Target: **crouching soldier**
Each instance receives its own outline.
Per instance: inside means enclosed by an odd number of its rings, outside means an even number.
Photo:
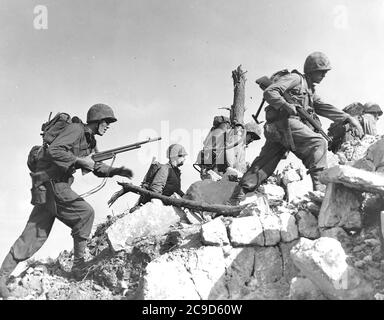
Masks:
[[[313,126],[307,121],[299,116],[296,108],[303,108],[320,124],[317,114],[334,121],[345,121],[357,128],[360,137],[363,133],[361,126],[357,120],[346,113],[327,103],[323,102],[315,92],[315,85],[321,82],[331,67],[329,59],[322,52],[314,52],[307,57],[304,66],[304,74],[294,71],[283,76],[267,87],[264,92],[264,97],[269,106],[266,115],[267,122],[264,128],[266,142],[258,156],[244,175],[235,189],[229,201],[230,204],[237,204],[244,198],[245,193],[254,191],[271,175],[287,151],[292,151],[303,163],[311,176],[314,190],[321,190],[323,187],[319,180],[320,172],[327,167],[327,143],[319,133],[315,132]]]
[[[177,195],[181,197],[185,194],[181,189],[181,172],[179,168],[184,164],[187,153],[184,147],[179,144],[171,144],[167,150],[167,157],[169,160],[167,164],[162,164],[156,161],[153,161],[144,178],[143,182],[141,183],[141,187],[153,192],[168,196]],[[150,197],[142,195],[139,199],[137,205],[131,208],[130,212],[137,210],[140,206],[150,201]]]
[[[33,200],[34,206],[24,230],[18,239],[14,243],[2,264],[0,271],[0,296],[6,299],[9,295],[9,291],[6,285],[6,281],[19,262],[27,260],[40,249],[47,239],[56,218],[72,229],[74,259],[72,268],[73,276],[79,280],[84,276],[85,268],[84,257],[87,239],[90,235],[94,218],[94,208],[70,188],[74,180],[73,173],[78,169],[92,171],[96,176],[101,177],[119,175],[132,178],[132,171],[124,167],[117,168],[106,165],[100,162],[96,163],[92,160],[91,155],[96,149],[96,142],[95,135],[103,136],[109,127],[110,123],[117,121],[111,108],[104,104],[96,104],[89,109],[87,115],[87,124],[79,123],[69,123],[43,151],[37,160],[35,177],[41,177],[44,194],[40,194],[39,201]]]

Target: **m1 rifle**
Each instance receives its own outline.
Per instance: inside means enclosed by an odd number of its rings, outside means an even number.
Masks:
[[[117,154],[136,149],[141,148],[142,145],[147,143],[156,141],[161,140],[161,136],[156,138],[149,138],[146,140],[140,142],[136,142],[131,144],[120,147],[115,148],[100,152],[96,152],[96,153],[90,156],[94,162],[99,162],[107,160],[112,158],[111,168],[115,160]],[[103,188],[106,183],[108,177],[105,177],[100,184],[100,185],[80,195],[80,197],[86,197],[98,191]],[[91,172],[84,169],[82,169],[82,173],[85,174]]]
[[[136,149],[141,148],[141,145],[148,143],[153,142],[160,140],[161,140],[161,136],[156,138],[149,138],[146,140],[139,142],[134,143],[120,147],[115,148],[93,154],[91,157],[93,161],[98,162],[99,162],[114,158],[117,154]]]

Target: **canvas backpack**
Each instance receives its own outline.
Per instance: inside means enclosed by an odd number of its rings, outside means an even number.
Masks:
[[[73,122],[71,117],[68,113],[58,112],[51,120],[49,116],[48,121],[42,124],[41,129],[42,132],[40,134],[42,137],[43,141],[42,145],[36,145],[32,147],[28,155],[27,164],[31,172],[35,172],[38,159],[43,155],[44,151],[56,138],[67,126]],[[79,120],[75,121],[79,123]]]

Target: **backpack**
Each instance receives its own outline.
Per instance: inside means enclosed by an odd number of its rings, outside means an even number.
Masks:
[[[42,132],[40,134],[42,137],[43,141],[42,145],[38,146],[36,145],[32,147],[28,155],[27,164],[31,172],[35,172],[36,170],[37,161],[40,159],[45,150],[56,138],[67,126],[73,122],[77,122],[81,122],[78,117],[74,117],[74,121],[71,118],[69,114],[59,112],[50,120],[51,114],[50,115],[48,121],[42,124],[41,129]]]
[[[148,189],[152,182],[156,174],[162,166],[162,164],[157,161],[154,159],[153,159],[151,164],[147,171],[141,184],[141,187],[147,189]]]

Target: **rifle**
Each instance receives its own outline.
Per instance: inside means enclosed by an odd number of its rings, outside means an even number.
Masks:
[[[141,148],[141,145],[151,142],[155,142],[156,141],[161,140],[161,136],[156,138],[149,138],[146,140],[123,146],[96,153],[91,156],[94,162],[99,162],[114,158],[116,154],[122,153],[123,152],[130,151],[136,149]]]
[[[329,144],[333,143],[332,142],[332,138],[327,135],[322,129],[321,127],[311,116],[303,107],[296,105],[296,109],[298,114],[299,114],[302,119],[308,122],[314,127],[316,131],[322,135],[328,143]]]
[[[102,152],[98,152],[92,155],[91,158],[96,162],[104,161],[109,159],[113,159],[111,165],[110,163],[111,168],[113,164],[117,154],[124,152],[129,151],[136,149],[141,148],[141,145],[151,142],[161,140],[161,136],[156,138],[149,138],[146,140],[123,146],[107,150]],[[104,187],[108,178],[104,177],[100,185],[80,195],[80,197],[86,197],[98,191],[102,188]],[[82,168],[82,173],[85,174],[91,172]]]

